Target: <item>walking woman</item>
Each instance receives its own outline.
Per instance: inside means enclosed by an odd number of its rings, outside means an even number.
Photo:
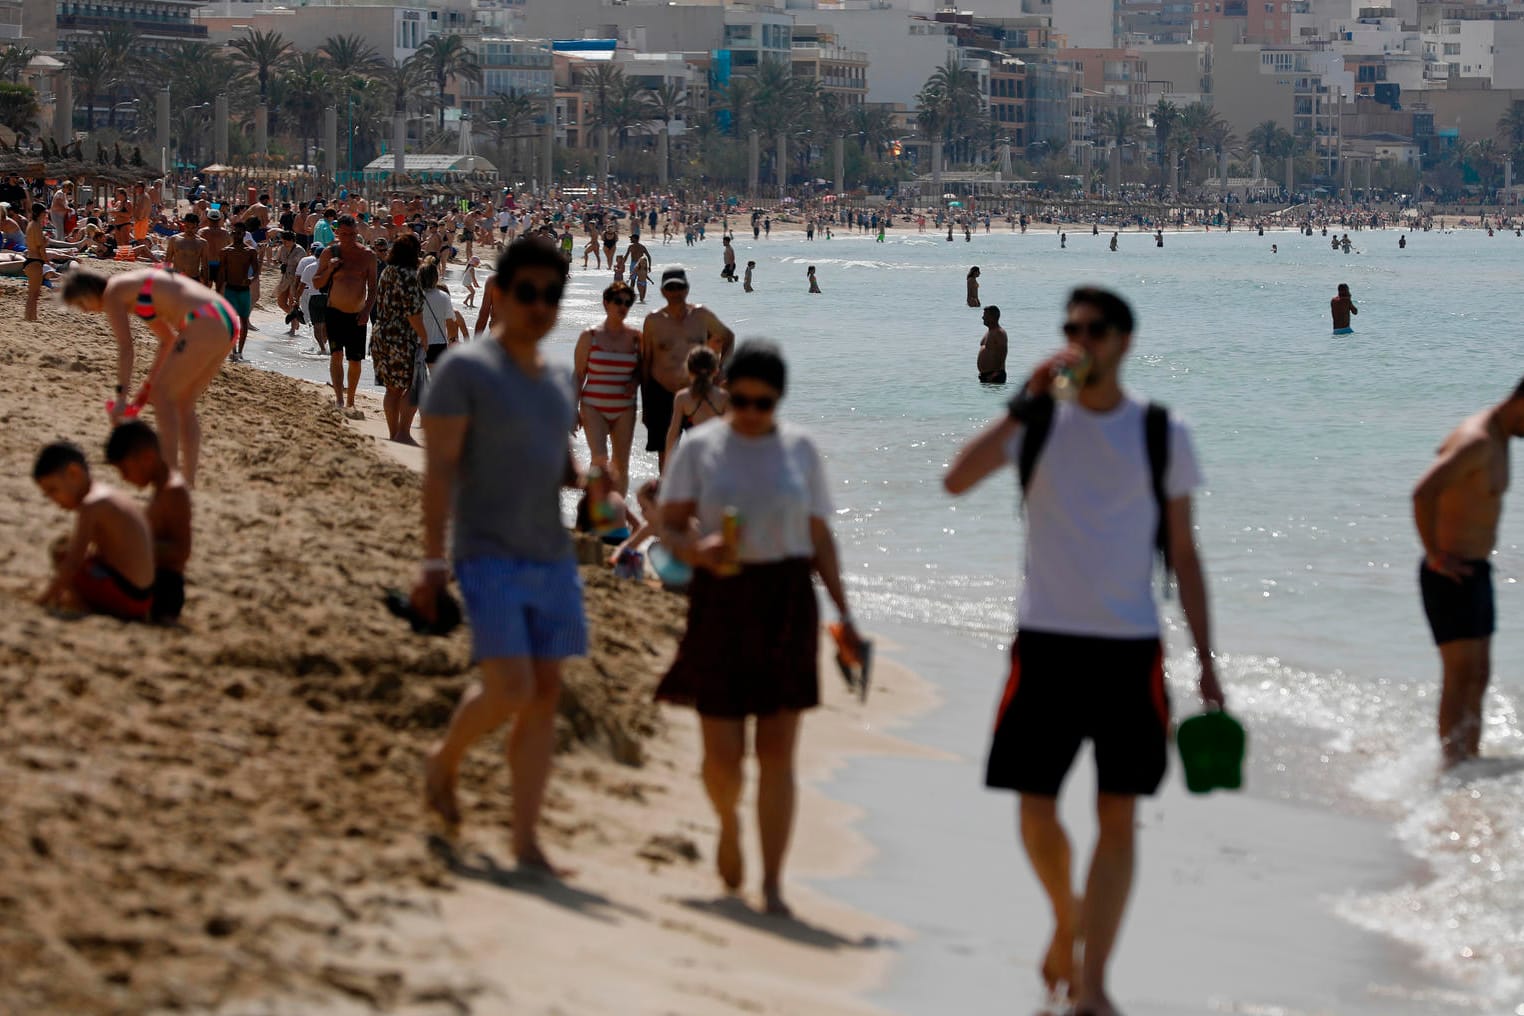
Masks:
[[[417,444],[411,436],[411,426],[417,407],[409,404],[408,395],[421,354],[427,348],[428,336],[423,319],[425,300],[418,276],[420,243],[416,234],[409,232],[398,238],[392,246],[386,267],[380,274],[373,313],[372,352],[376,382],[386,388],[383,405],[390,440],[403,444]]]
[[[189,486],[195,484],[201,436],[196,404],[239,339],[239,321],[227,299],[188,277],[157,269],[131,271],[106,277],[81,266],[69,271],[61,288],[64,303],[87,312],[105,312],[118,344],[117,382],[112,407],[113,423],[119,422],[132,408],[151,402],[156,414],[163,455],[172,468],[180,468]],[[134,346],[130,318],[134,314],[160,339],[155,361],[136,396],[130,401],[126,395],[133,376]]]
[[[580,395],[580,417],[593,463],[612,463],[621,496],[627,492],[630,455],[636,419],[635,397],[639,382],[638,377],[640,332],[624,323],[635,298],[632,287],[617,281],[606,288],[603,295],[606,318],[600,326],[582,331],[574,355],[574,382]]]
[[[748,719],[755,717],[753,744],[759,767],[758,819],[763,867],[762,889],[767,913],[789,915],[782,891],[782,870],[794,820],[796,788],[794,765],[801,713],[819,702],[817,665],[819,622],[811,572],[818,574],[840,614],[850,645],[861,646],[850,617],[829,520],[832,510],[824,468],[814,443],[802,429],[776,421],[776,408],[786,389],[786,365],[772,344],[753,342],[742,345],[727,363],[730,400],[724,423],[693,430],[679,446],[661,482],[662,519],[677,557],[694,567],[686,631],[673,664],[656,691],[658,700],[695,707],[702,721],[704,786],[721,824],[716,855],[718,872],[727,888],[738,889],[743,882],[740,806]]]

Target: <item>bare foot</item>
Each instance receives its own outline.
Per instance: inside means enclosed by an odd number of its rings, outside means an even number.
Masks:
[[[776,887],[764,887],[764,910],[768,915],[786,918],[791,918],[793,914],[792,910],[782,898],[781,889]]]
[[[1064,1000],[1073,997],[1073,988],[1075,939],[1073,931],[1066,927],[1057,927],[1040,969],[1042,978],[1051,999]]]
[[[408,434],[402,434],[402,435],[391,438],[393,442],[404,445],[416,447],[420,447],[419,443]]]
[[[738,820],[733,817],[728,820],[722,819],[716,851],[716,868],[726,888],[733,892],[739,889],[744,878],[743,858],[740,839],[741,832]]]
[[[459,827],[461,820],[455,793],[455,775],[444,771],[437,761],[437,756],[431,752],[425,759],[425,804],[427,809],[452,830]]]
[[[557,866],[551,863],[537,843],[515,849],[517,866],[520,871],[560,880],[568,878],[575,874],[574,870]]]
[[[1084,1001],[1076,1003],[1070,1012],[1070,1016],[1123,1016],[1103,992],[1088,995]]]

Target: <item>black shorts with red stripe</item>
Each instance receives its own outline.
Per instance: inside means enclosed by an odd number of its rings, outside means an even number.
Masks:
[[[986,786],[1037,795],[1056,796],[1084,740],[1094,742],[1099,792],[1123,795],[1152,795],[1161,783],[1167,764],[1169,708],[1164,682],[1162,648],[1158,638],[1120,639],[1020,631],[1012,648],[1011,671],[997,716],[987,767]]]

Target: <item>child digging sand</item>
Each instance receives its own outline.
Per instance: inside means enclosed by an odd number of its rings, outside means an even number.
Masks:
[[[147,516],[131,497],[105,484],[93,481],[83,452],[73,443],[56,442],[41,449],[32,474],[44,494],[64,509],[78,514],[72,536],[54,545],[54,576],[38,600],[42,605],[70,611],[98,613],[126,620],[146,620],[151,610],[154,573],[154,547]]]
[[[163,457],[157,435],[149,425],[137,419],[116,426],[106,444],[106,460],[116,468],[126,482],[140,489],[147,487],[153,491],[145,511],[153,541],[155,571],[150,619],[156,622],[172,624],[178,621],[184,604],[184,573],[191,553],[192,537],[192,508],[190,492],[181,474],[172,468]]]

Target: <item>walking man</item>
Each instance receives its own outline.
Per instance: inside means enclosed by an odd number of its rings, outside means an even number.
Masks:
[[[708,343],[719,357],[722,370],[735,344],[734,332],[726,326],[705,306],[688,303],[689,286],[685,270],[676,267],[663,270],[661,292],[667,302],[666,306],[650,313],[644,321],[640,343],[643,382],[641,388],[642,418],[648,433],[646,450],[658,454],[661,467],[665,466],[667,437],[676,393],[688,386],[687,357],[692,348]]]
[[[1438,717],[1440,745],[1446,767],[1478,757],[1485,694],[1490,677],[1490,641],[1495,628],[1495,607],[1490,563],[1509,479],[1508,439],[1524,436],[1524,385],[1523,381],[1506,400],[1463,421],[1443,442],[1432,465],[1418,483],[1413,495],[1415,523],[1425,551],[1419,576],[1423,605],[1442,661],[1442,686]]]
[[[313,281],[314,289],[327,296],[324,318],[329,344],[331,380],[338,408],[348,415],[357,411],[354,402],[366,354],[366,327],[375,298],[378,273],[376,256],[357,242],[358,233],[355,219],[348,214],[338,217],[336,231],[337,243],[323,249]],[[348,361],[347,389],[343,362]]]
[[[571,370],[544,362],[539,342],[554,329],[568,271],[568,261],[542,239],[526,238],[510,244],[497,263],[499,328],[490,339],[461,345],[440,361],[428,388],[423,409],[426,457],[423,491],[424,558],[412,592],[413,606],[430,619],[454,563],[472,630],[472,654],[481,676],[462,696],[445,736],[426,758],[426,798],[429,808],[452,827],[461,821],[455,793],[459,763],[473,743],[512,719],[507,755],[513,783],[512,844],[519,866],[557,874],[538,843],[537,824],[551,765],[562,659],[586,653],[587,635],[580,580],[569,537],[560,517],[559,498],[563,484],[585,485],[576,468],[568,441],[578,414]],[[444,556],[447,521],[454,537],[450,561]]]
[[[1040,970],[1051,994],[1066,986],[1075,1014],[1113,1016],[1117,1011],[1107,994],[1105,978],[1133,881],[1136,798],[1156,792],[1166,768],[1169,723],[1159,622],[1152,586],[1156,546],[1166,548],[1201,665],[1201,699],[1220,708],[1223,698],[1213,666],[1205,579],[1193,537],[1191,493],[1201,482],[1189,432],[1181,422],[1129,395],[1120,384],[1120,369],[1132,342],[1133,316],[1124,300],[1105,290],[1083,288],[1071,293],[1063,330],[1068,346],[1039,365],[1009,411],[961,450],[943,480],[951,494],[962,494],[1008,463],[1017,463],[1026,501],[1026,566],[1010,675],[996,721],[985,783],[1020,793],[1020,833],[1028,858],[1050,902],[1056,929]],[[1070,841],[1059,820],[1056,797],[1079,749],[1087,738],[1096,746],[1098,838],[1081,895],[1072,884]],[[1074,401],[1054,402],[1053,379],[1061,370],[1079,384]]]

